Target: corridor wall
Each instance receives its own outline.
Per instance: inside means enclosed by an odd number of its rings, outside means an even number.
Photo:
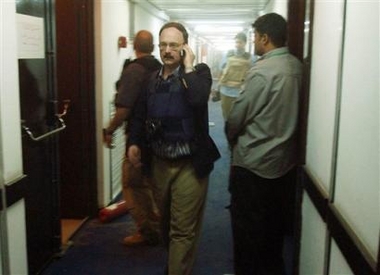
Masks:
[[[309,110],[306,157],[306,162],[304,166],[306,190],[302,206],[302,229],[300,267],[300,274],[375,274],[378,264],[380,219],[379,168],[379,35],[379,1],[354,1],[348,0],[326,1],[315,0],[314,5],[314,12],[312,24],[312,43]],[[355,252],[350,252],[344,247],[347,241],[353,244]]]
[[[99,208],[108,205],[112,199],[112,189],[113,191],[111,176],[111,151],[102,144],[102,129],[106,127],[109,121],[111,111],[110,109],[112,100],[115,94],[114,83],[119,77],[124,59],[129,57],[132,52],[129,40],[126,48],[118,48],[118,36],[123,36],[128,37],[130,27],[129,14],[130,6],[129,1],[95,1],[94,11],[95,31],[95,61],[96,59],[95,70],[96,107],[97,113],[96,121],[97,143],[97,155],[98,167],[97,171],[98,177],[98,198]]]
[[[7,208],[8,202],[5,198],[5,190],[12,188],[12,183],[23,178],[22,156],[21,137],[19,95],[19,89],[17,43],[17,21],[15,1],[0,1],[0,8],[0,101],[0,232],[0,274],[28,274],[27,265],[25,223],[25,216],[24,199],[21,200]]]
[[[155,44],[158,44],[158,32],[163,22],[167,19],[164,14],[143,2],[137,4],[133,0],[117,1],[112,1],[103,0],[99,1],[95,1],[95,38],[96,82],[97,136],[98,140],[97,144],[98,178],[98,197],[99,207],[104,207],[114,200],[121,190],[121,160],[124,150],[123,142],[117,143],[115,149],[111,150],[105,147],[102,142],[102,129],[108,126],[109,121],[112,116],[112,104],[115,94],[115,81],[119,78],[125,59],[130,58],[135,58],[134,54],[133,45],[134,34],[141,29],[146,29],[150,31],[154,34]],[[127,44],[126,48],[118,48],[118,38],[123,35],[127,40]],[[155,55],[159,58],[158,53],[158,48],[156,47]],[[119,132],[123,131],[120,127]],[[112,167],[118,165],[120,167]]]

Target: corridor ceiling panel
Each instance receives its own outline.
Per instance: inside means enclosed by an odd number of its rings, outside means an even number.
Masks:
[[[222,48],[224,43],[232,42],[237,32],[242,31],[246,32],[251,30],[251,25],[267,6],[270,0],[182,0],[133,0],[133,2],[144,5],[148,4],[169,17],[171,21],[177,21],[185,24],[185,26],[201,36],[215,45],[220,45]],[[231,47],[230,43],[224,47]]]
[[[264,9],[267,4],[268,0],[238,0],[234,1],[228,0],[146,0],[160,10],[164,11],[173,20],[214,20],[218,21],[223,20],[233,21],[236,20],[253,22],[252,21],[257,17],[258,13]]]

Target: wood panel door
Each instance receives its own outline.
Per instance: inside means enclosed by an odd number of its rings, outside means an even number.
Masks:
[[[69,108],[66,116],[67,128],[65,132],[60,135],[59,147],[60,159],[60,170],[61,218],[80,219],[97,214],[97,188],[96,165],[95,99],[94,76],[94,51],[93,0],[55,0],[56,10],[57,70],[57,79],[58,101],[62,102],[69,100]]]

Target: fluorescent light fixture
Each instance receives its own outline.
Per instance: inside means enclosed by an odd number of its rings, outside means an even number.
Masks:
[[[201,34],[202,33],[214,33],[212,34],[219,33],[237,33],[243,31],[243,27],[235,26],[221,26],[203,25],[197,25],[194,27],[194,31]]]
[[[193,25],[211,25],[215,24],[220,25],[242,25],[246,23],[244,21],[228,20],[203,20],[205,21],[199,20],[188,20],[184,21],[188,24]]]

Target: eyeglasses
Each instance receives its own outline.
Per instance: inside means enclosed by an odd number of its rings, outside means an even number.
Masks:
[[[178,50],[181,45],[183,45],[183,43],[181,44],[173,42],[170,43],[163,42],[159,43],[159,49],[161,50],[165,50],[168,46],[170,50],[174,50],[174,51]]]

